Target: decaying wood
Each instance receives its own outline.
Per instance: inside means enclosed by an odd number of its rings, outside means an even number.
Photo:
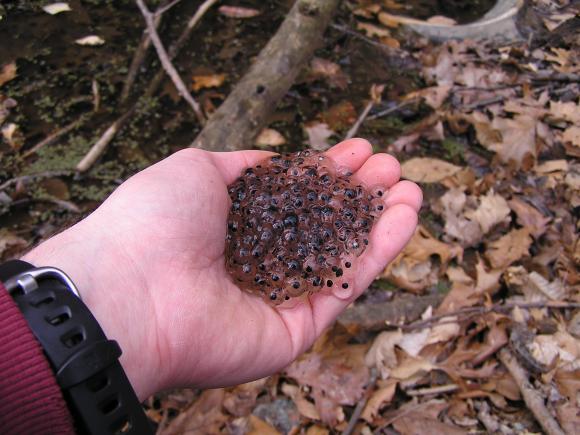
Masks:
[[[566,435],[554,417],[550,413],[544,404],[544,400],[540,394],[529,382],[529,376],[525,369],[520,365],[515,357],[509,349],[504,348],[499,352],[498,356],[503,365],[507,368],[517,385],[528,408],[533,414],[536,419],[548,435]]]
[[[266,124],[269,116],[293,83],[304,64],[311,56],[322,40],[322,36],[338,4],[338,0],[297,0],[278,31],[261,52],[254,64],[211,118],[191,146],[212,151],[236,150],[248,148],[252,145],[255,138]]]
[[[401,297],[392,302],[374,303],[364,303],[355,304],[350,307],[339,316],[338,320],[341,324],[349,329],[354,328],[359,328],[369,331],[381,331],[385,329],[386,325],[398,325],[407,322],[412,322],[420,318],[423,313],[430,305],[434,308],[439,305],[443,298],[437,295]]]

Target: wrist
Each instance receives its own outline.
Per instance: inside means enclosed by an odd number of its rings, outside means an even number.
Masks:
[[[88,308],[96,319],[108,338],[118,342],[123,352],[120,361],[137,395],[141,401],[160,388],[159,356],[156,352],[153,340],[155,320],[147,310],[150,304],[135,294],[131,285],[131,274],[124,270],[123,263],[110,256],[114,250],[108,247],[106,240],[98,240],[86,235],[99,234],[90,230],[90,223],[83,221],[78,224],[44,242],[23,256],[22,260],[39,267],[48,266],[59,268],[69,276],[78,288],[83,302]]]

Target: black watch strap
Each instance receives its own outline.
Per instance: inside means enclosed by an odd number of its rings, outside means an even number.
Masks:
[[[76,424],[77,432],[85,434],[152,434],[153,430],[119,361],[121,350],[116,341],[108,340],[95,318],[77,295],[75,287],[61,271],[51,268],[37,268],[25,262],[16,260],[0,265],[0,279],[5,285],[22,312],[32,331],[41,344],[55,374]]]

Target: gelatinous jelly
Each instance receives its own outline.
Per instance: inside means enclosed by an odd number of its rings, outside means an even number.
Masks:
[[[232,202],[227,223],[226,252],[226,267],[236,284],[242,289],[258,295],[276,306],[286,300],[333,287],[339,292],[352,291],[353,284],[349,282],[351,267],[366,248],[374,221],[383,212],[385,187],[379,186],[369,188],[355,181],[350,171],[340,168],[324,154],[308,150],[301,152],[270,157],[251,168],[245,169],[240,177],[227,188]]]

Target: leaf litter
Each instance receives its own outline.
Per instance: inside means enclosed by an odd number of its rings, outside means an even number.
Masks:
[[[311,349],[279,374],[238,386],[207,391],[179,390],[160,393],[147,401],[146,411],[161,433],[325,434],[345,432],[354,418],[352,433],[440,433],[540,433],[542,424],[524,399],[522,389],[497,356],[506,348],[529,376],[530,384],[565,433],[577,433],[580,413],[580,248],[577,209],[580,205],[580,132],[579,45],[565,35],[559,45],[537,40],[501,46],[460,40],[436,44],[404,34],[400,29],[405,1],[351,1],[353,26],[367,40],[419,64],[419,88],[407,93],[387,86],[358,135],[371,138],[379,151],[391,152],[401,160],[403,177],[419,183],[425,192],[420,225],[410,243],[347,313],[359,308],[358,316],[329,328]],[[317,103],[300,118],[302,139],[315,149],[326,149],[352,126],[367,102],[355,99],[350,92],[355,80],[347,54],[335,55],[342,48],[337,45],[334,52],[317,53],[300,80]],[[396,302],[409,296],[441,301],[428,305],[418,319],[402,306],[396,317],[385,314],[379,331],[356,319],[364,316],[364,307]],[[577,19],[567,0],[531,2],[541,11],[542,21],[552,36],[564,25]],[[17,124],[10,121],[10,111],[17,103],[0,92],[0,121],[3,144],[15,154],[25,145]],[[192,90],[214,97],[210,90],[230,83],[236,75],[209,71],[203,74],[190,73]],[[261,132],[255,145],[267,149],[283,148],[297,137],[275,123]],[[30,243],[11,229],[0,230],[0,253],[6,258],[26,248]],[[250,22],[266,12],[248,7],[222,5],[217,12],[223,17]],[[19,78],[15,61],[0,66],[1,91]],[[27,190],[24,183],[16,182],[14,191],[1,190],[0,207],[9,205]],[[375,123],[387,120],[405,125],[395,134]],[[104,45],[103,37],[92,35],[75,42],[86,45]],[[338,96],[329,103],[318,95],[324,85]],[[68,12],[63,2],[47,5],[48,13]],[[435,16],[430,22],[451,25],[451,18]],[[378,114],[386,108],[394,112],[382,120]],[[298,90],[292,102],[302,99]]]

